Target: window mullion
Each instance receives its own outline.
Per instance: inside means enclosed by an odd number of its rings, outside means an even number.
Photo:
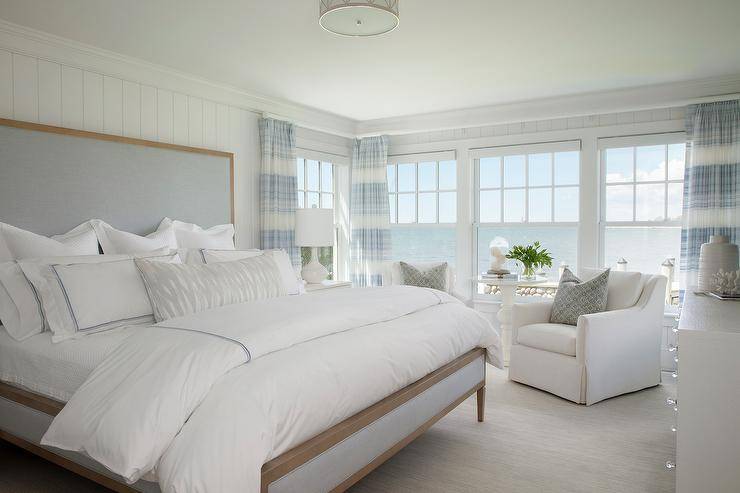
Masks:
[[[632,211],[633,213],[632,217],[633,222],[636,221],[636,188],[637,184],[636,165],[636,152],[637,146],[632,147],[633,171],[632,188],[633,186],[633,207]]]
[[[524,190],[525,194],[525,215],[524,222],[527,223],[529,222],[529,204],[528,200],[529,196],[529,169],[528,165],[529,159],[529,154],[525,154],[525,159],[524,163],[525,165],[524,169],[525,179],[525,186]]]
[[[554,157],[554,153],[550,153],[551,177],[551,222],[555,223],[554,219],[555,215],[554,216],[555,206],[555,174]],[[579,157],[579,169],[580,167],[580,155]]]

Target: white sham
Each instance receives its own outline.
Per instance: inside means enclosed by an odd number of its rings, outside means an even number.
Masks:
[[[143,236],[117,229],[103,221],[98,219],[92,219],[91,224],[94,229],[103,251],[106,254],[138,254],[151,252],[164,248],[173,249],[177,249],[177,242],[174,229],[173,227],[160,228],[149,235]]]
[[[16,260],[35,257],[64,256],[75,255],[98,256],[98,240],[89,220],[62,235],[46,237],[0,222],[0,320],[11,337],[20,341],[44,331],[45,326],[42,308],[34,288],[27,280]]]
[[[143,282],[134,262],[134,256],[124,255],[103,255],[96,258],[88,257],[39,259],[21,261],[20,266],[40,297],[47,324],[52,333],[52,341],[57,342],[126,325],[148,324],[153,322],[153,313]],[[146,258],[163,262],[179,262],[178,254],[169,254],[169,250],[151,252]]]
[[[48,237],[34,233],[0,222],[0,261],[5,261],[21,259],[54,256],[89,255],[95,255],[99,254],[97,236],[89,221],[79,225],[65,234]]]
[[[224,224],[205,229],[198,225],[175,220],[165,217],[160,224],[158,230],[164,230],[170,227],[174,228],[178,248],[185,249],[206,249],[235,250],[234,239],[235,230],[233,224]]]

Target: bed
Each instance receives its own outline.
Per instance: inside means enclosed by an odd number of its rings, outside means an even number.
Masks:
[[[479,422],[484,416],[486,361],[500,366],[500,343],[486,320],[453,298],[432,290],[395,287],[386,289],[334,290],[221,307],[151,325],[121,328],[55,344],[43,333],[19,343],[0,331],[0,437],[117,491],[344,491],[413,440],[468,397],[477,394]],[[132,230],[144,232],[165,215],[178,215],[207,225],[233,219],[233,197],[224,195],[233,192],[233,155],[15,122],[0,121],[0,139],[6,146],[0,164],[0,175],[23,181],[23,187],[50,189],[44,209],[5,208],[4,200],[23,201],[23,194],[0,198],[1,220],[51,234],[59,224],[72,225],[91,216],[115,217]],[[192,193],[162,197],[155,188],[136,191],[136,214],[126,212],[130,202],[116,204],[106,193],[81,200],[79,190],[74,191],[77,209],[61,206],[69,201],[67,194],[32,172],[15,170],[14,161],[56,172],[68,151],[76,169],[63,168],[67,183],[71,172],[83,182],[91,177],[85,163],[92,157],[110,156],[109,168],[130,177],[125,168],[135,154],[136,179],[129,184],[160,182],[182,164],[189,172],[177,174],[186,191],[198,190],[198,201]]]

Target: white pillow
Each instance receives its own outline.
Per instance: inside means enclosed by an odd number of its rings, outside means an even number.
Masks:
[[[276,262],[265,254],[237,261],[196,265],[180,265],[151,262],[146,259],[137,259],[136,263],[142,275],[157,322],[191,314],[217,307],[282,296],[286,294]]]
[[[40,333],[44,331],[44,319],[40,303],[32,285],[27,280],[16,260],[0,263],[0,319],[9,335],[19,341]]]
[[[104,255],[96,257],[58,258],[26,260],[20,262],[21,267],[39,294],[48,326],[52,333],[52,341],[57,342],[126,325],[150,324],[154,320],[151,305],[141,277],[134,262],[135,255]],[[165,250],[143,256],[152,260],[167,262],[179,262],[179,257]]]
[[[44,328],[43,313],[36,293],[14,260],[35,257],[42,257],[66,255],[85,255],[98,256],[98,241],[90,222],[85,222],[67,233],[49,238],[0,222],[0,287],[0,319],[10,335],[19,341],[42,332]]]
[[[170,227],[174,227],[178,248],[195,249],[207,249],[234,250],[234,236],[235,232],[233,224],[226,224],[214,226],[208,229],[204,229],[196,224],[183,222],[165,217],[160,224],[158,230],[162,230]]]
[[[150,252],[164,248],[173,249],[177,249],[177,242],[173,227],[161,228],[154,232],[146,236],[142,236],[116,229],[103,221],[95,218],[91,222],[99,241],[103,251],[106,254],[134,254]]]
[[[17,259],[53,256],[92,255],[98,255],[98,240],[89,221],[76,227],[67,233],[54,236],[50,238],[21,229],[5,223],[0,223],[0,261],[7,261]]]
[[[285,287],[287,294],[292,295],[300,294],[305,291],[303,284],[299,279],[293,267],[290,259],[287,253],[283,250],[278,249],[265,251],[256,249],[246,250],[214,250],[200,249],[200,255],[203,263],[209,264],[234,261],[255,257],[263,254],[272,256],[278,267],[282,281]]]
[[[641,272],[628,272],[616,271],[612,269],[609,275],[607,301],[606,311],[622,309],[631,307],[635,305],[642,293],[644,280]],[[604,272],[605,269],[591,268],[580,268],[582,280],[587,281]]]

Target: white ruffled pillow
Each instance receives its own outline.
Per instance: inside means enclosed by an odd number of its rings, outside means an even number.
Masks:
[[[150,252],[164,248],[173,249],[177,249],[177,242],[174,229],[172,227],[166,228],[160,228],[156,231],[146,236],[142,236],[132,233],[119,230],[99,219],[93,219],[91,222],[104,253],[107,254],[137,254]]]
[[[178,248],[183,249],[202,249],[235,250],[234,239],[235,230],[233,224],[227,224],[219,225],[206,229],[192,223],[187,223],[165,217],[160,224],[158,230],[165,230],[171,227],[174,228]]]

